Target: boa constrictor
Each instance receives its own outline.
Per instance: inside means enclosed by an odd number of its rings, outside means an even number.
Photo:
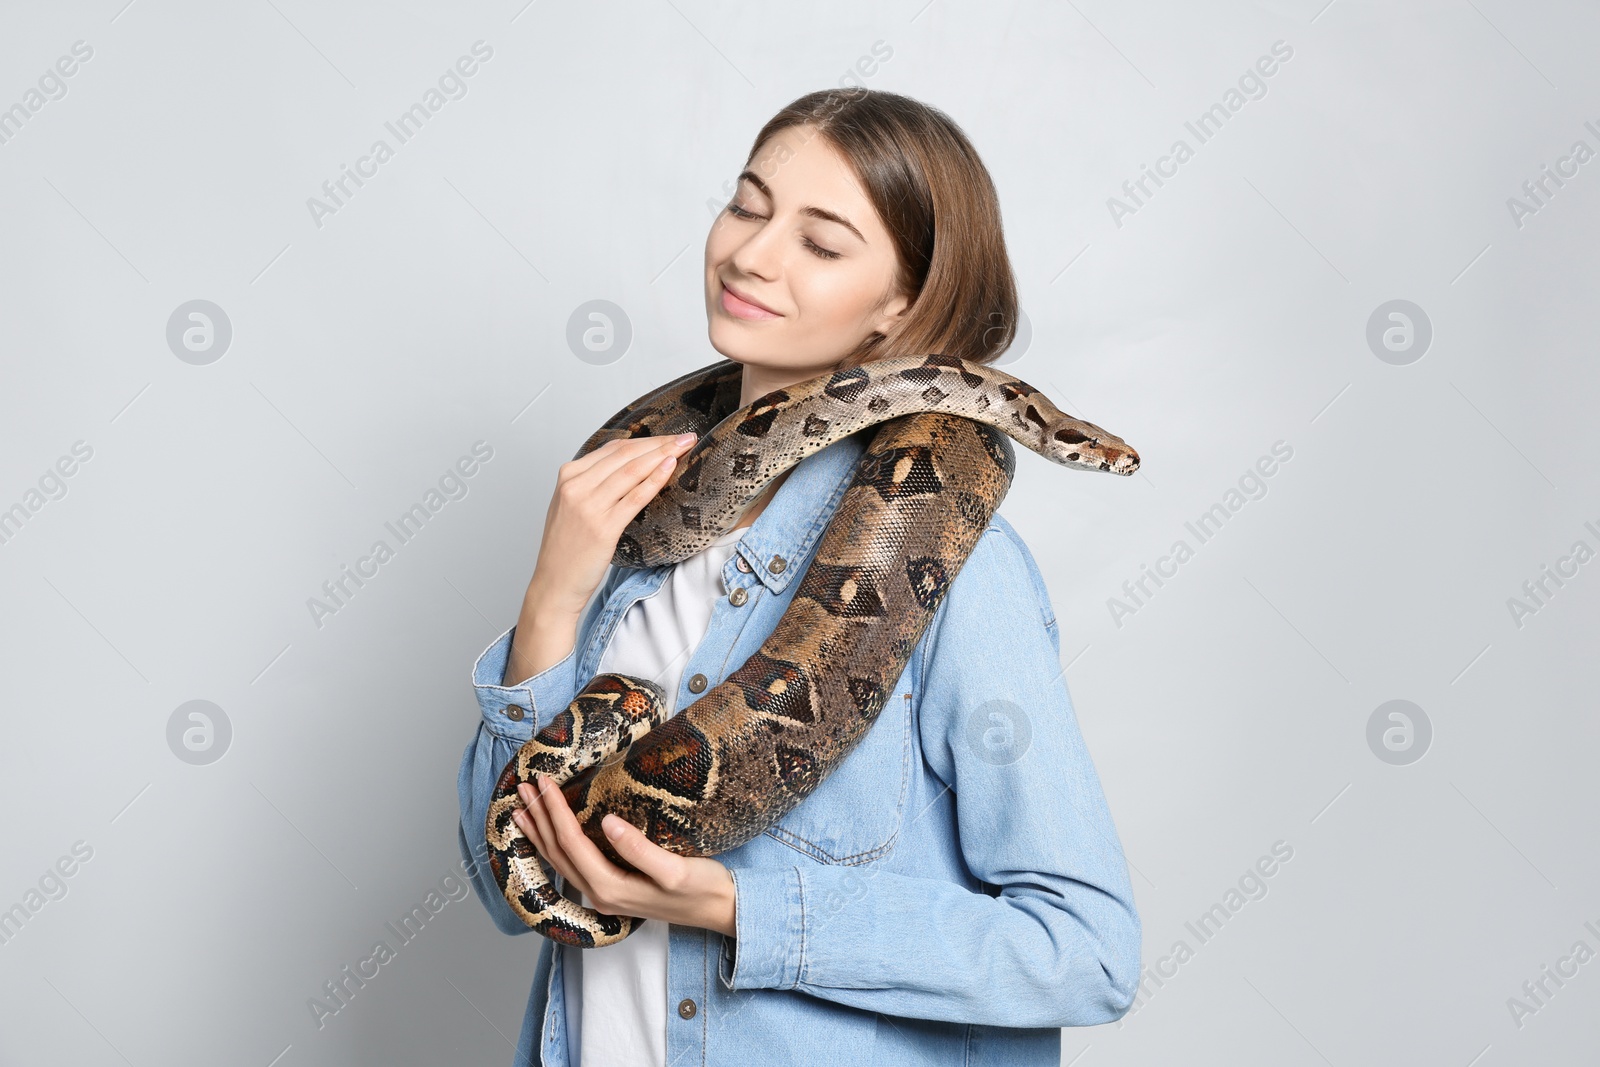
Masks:
[[[556,892],[535,850],[510,816],[522,803],[516,788],[541,772],[558,784],[587,835],[614,864],[631,871],[600,829],[604,813],[615,813],[676,855],[709,857],[757,837],[815,790],[873,724],[943,596],[1010,486],[1016,460],[1007,435],[1058,465],[1130,476],[1140,461],[1129,444],[1095,425],[1068,416],[1030,385],[995,368],[941,355],[882,359],[767,393],[737,411],[743,365],[728,359],[680,377],[627,405],[584,443],[578,457],[615,438],[697,432],[701,439],[678,461],[677,473],[628,525],[613,554],[615,566],[652,567],[684,561],[736,525],[742,512],[781,472],[833,442],[877,424],[793,598],[771,635],[745,663],[674,716],[672,697],[650,680],[614,673],[599,674],[508,762],[496,784],[485,823],[491,872],[513,911],[532,929],[562,944],[594,948],[622,941],[645,920],[588,909]]]

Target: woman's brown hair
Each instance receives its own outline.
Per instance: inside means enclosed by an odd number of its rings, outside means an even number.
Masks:
[[[837,365],[842,369],[880,358],[940,353],[986,364],[1002,354],[1014,337],[1018,313],[1015,281],[1005,245],[998,199],[989,174],[964,132],[944,112],[903,95],[857,87],[816,91],[800,97],[778,112],[759,132],[745,165],[749,166],[770,136],[791,127],[810,126],[849,161],[893,240],[900,267],[895,285],[910,299],[910,309],[889,337],[875,332]]]

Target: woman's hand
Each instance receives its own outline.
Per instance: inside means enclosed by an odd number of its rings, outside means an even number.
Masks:
[[[536,675],[561,660],[572,650],[581,613],[596,588],[602,583],[624,528],[661,490],[677,464],[677,459],[695,442],[695,434],[613,439],[584,455],[561,465],[546,519],[534,571],[525,595],[502,682],[509,686]]]
[[[678,856],[651,842],[638,828],[612,813],[603,818],[603,828],[619,855],[638,868],[638,872],[624,871],[609,860],[584,833],[559,787],[542,775],[537,777],[538,789],[525,782],[518,789],[526,808],[515,811],[513,818],[541,855],[570,883],[585,893],[595,910],[609,915],[627,915],[713,930],[730,937],[736,936],[736,902],[734,882],[727,868],[716,859]]]
[[[692,434],[613,439],[583,456],[561,465],[546,519],[531,585],[542,593],[549,611],[579,614],[605,574],[623,530],[665,484],[681,454],[693,444],[696,435]]]

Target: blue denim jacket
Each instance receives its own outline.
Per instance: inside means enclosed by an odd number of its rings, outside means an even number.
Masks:
[[[1058,629],[1042,577],[1025,543],[997,514],[948,590],[874,726],[815,792],[760,836],[716,858],[729,868],[736,887],[736,938],[674,923],[669,930],[666,1062],[724,1067],[796,1063],[948,1064],[1058,1067],[1061,1028],[1118,1020],[1131,1006],[1140,972],[1141,932],[1124,856],[1061,672]],[[483,651],[472,672],[482,718],[460,766],[461,850],[478,897],[503,933],[530,933],[508,907],[483,859],[485,813],[497,777],[516,749],[557,715],[591,678],[624,610],[657,592],[669,568],[612,568],[585,610],[571,654],[517,686],[501,686],[512,629]],[[743,606],[719,598],[704,639],[685,666],[676,707],[692,703],[691,678],[717,685],[768,638],[793,595],[863,450],[868,431],[834,443],[800,462],[744,535],[722,573],[727,587],[749,591]],[[515,1063],[569,1064],[561,954],[554,942],[536,936],[538,955]]]

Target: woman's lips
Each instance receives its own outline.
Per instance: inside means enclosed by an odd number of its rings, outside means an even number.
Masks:
[[[768,319],[782,317],[778,314],[739,297],[723,282],[721,297],[721,303],[724,310],[732,316],[745,319]]]

